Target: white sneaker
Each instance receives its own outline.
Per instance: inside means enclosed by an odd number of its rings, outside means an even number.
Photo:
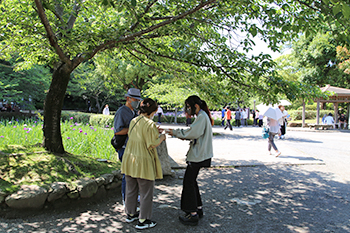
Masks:
[[[139,220],[138,223],[135,227],[137,229],[145,229],[154,227],[158,224],[156,222],[146,219],[142,224]]]

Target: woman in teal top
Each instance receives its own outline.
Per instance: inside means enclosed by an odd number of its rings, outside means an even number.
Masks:
[[[203,217],[202,202],[197,182],[197,178],[200,168],[205,167],[210,167],[211,161],[213,154],[212,137],[213,139],[212,127],[214,122],[210,114],[207,104],[197,96],[194,95],[187,98],[185,102],[185,109],[188,114],[197,116],[189,129],[176,129],[167,131],[169,134],[178,138],[191,140],[190,147],[187,153],[186,158],[187,166],[183,181],[183,188],[181,198],[181,209],[187,214],[179,217],[180,222],[186,225],[197,225],[200,217]]]

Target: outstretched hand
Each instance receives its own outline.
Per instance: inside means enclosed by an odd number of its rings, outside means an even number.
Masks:
[[[165,132],[171,136],[173,136],[173,130],[171,129],[167,129]]]
[[[165,129],[161,129],[160,126],[157,126],[157,129],[160,135],[164,130]]]

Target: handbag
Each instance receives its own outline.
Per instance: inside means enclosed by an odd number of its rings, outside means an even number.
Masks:
[[[269,128],[268,128],[264,126],[262,130],[262,136],[265,140],[266,139],[269,137]]]
[[[117,150],[121,149],[125,143],[126,140],[128,135],[126,134],[124,135],[114,135],[112,139],[111,138],[111,143],[113,147]]]
[[[122,135],[115,135],[115,133],[111,140],[111,143],[113,147],[114,147],[116,151],[117,150],[121,149],[123,147],[128,136],[128,134]],[[130,131],[131,134],[131,130],[132,131],[134,127],[137,123],[142,117],[140,117],[136,123],[134,125]]]

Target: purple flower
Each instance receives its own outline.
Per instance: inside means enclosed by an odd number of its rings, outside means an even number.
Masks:
[[[73,118],[74,117],[70,117],[71,121]]]
[[[13,128],[17,128],[17,126],[13,126]]]
[[[84,133],[84,135],[87,135],[87,133]]]
[[[106,125],[107,128],[109,128],[109,125]]]
[[[73,127],[73,125],[70,125],[70,127]]]
[[[86,123],[87,126],[90,124]]]
[[[80,130],[79,133],[82,133],[84,131]]]
[[[73,128],[74,131],[77,129]]]
[[[94,129],[95,132],[97,129]]]
[[[67,139],[70,139],[70,137],[67,137]]]
[[[33,122],[36,123],[37,123],[37,121]]]
[[[23,130],[27,130],[27,128],[23,128]]]
[[[27,131],[25,132],[28,133],[31,131],[29,130]]]
[[[0,138],[4,138],[4,136],[0,136]]]

